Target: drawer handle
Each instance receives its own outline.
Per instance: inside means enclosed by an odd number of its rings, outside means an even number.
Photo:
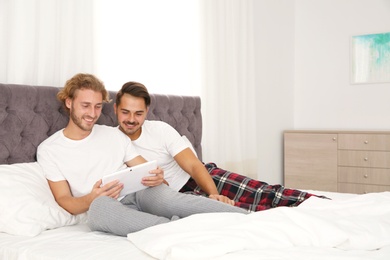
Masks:
[[[335,141],[336,141],[336,137],[333,137],[332,140]]]
[[[366,139],[366,141],[364,141],[364,144],[368,144],[369,143]]]
[[[368,158],[366,157],[365,156],[364,161],[368,161]]]
[[[366,174],[365,173],[364,178],[368,178],[368,175]]]

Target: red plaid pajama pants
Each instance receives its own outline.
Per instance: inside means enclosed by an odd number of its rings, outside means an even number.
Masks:
[[[204,165],[214,181],[219,193],[235,201],[235,205],[253,212],[281,206],[297,206],[311,196],[315,196],[325,198],[325,197],[312,194],[294,189],[288,189],[280,185],[270,185],[267,183],[249,178],[245,176],[218,168],[216,164],[212,163],[209,163]],[[183,186],[180,192],[197,194],[206,196],[207,194],[203,191],[200,188],[191,177],[188,182]]]

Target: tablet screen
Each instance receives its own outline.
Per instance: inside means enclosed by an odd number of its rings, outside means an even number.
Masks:
[[[102,186],[114,180],[118,180],[125,185],[124,186],[119,196],[120,197],[127,195],[127,194],[136,192],[143,189],[147,188],[149,186],[144,186],[141,182],[143,177],[149,176],[153,176],[155,175],[148,172],[157,168],[157,161],[153,160],[148,162],[131,167],[126,168],[105,176],[102,179]]]

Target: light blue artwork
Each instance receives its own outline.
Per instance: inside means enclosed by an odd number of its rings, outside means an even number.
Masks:
[[[371,34],[355,36],[352,37],[351,69],[352,71],[351,79],[352,83],[379,83],[390,82],[390,33],[380,33],[378,34]]]

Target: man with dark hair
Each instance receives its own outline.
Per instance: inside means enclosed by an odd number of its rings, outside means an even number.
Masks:
[[[126,82],[117,94],[116,101],[114,108],[118,119],[119,129],[129,137],[137,150],[146,160],[157,160],[165,173],[165,178],[172,189],[185,193],[192,193],[206,195],[210,198],[251,211],[257,211],[279,206],[297,206],[309,197],[314,195],[302,191],[286,188],[280,185],[272,185],[218,168],[214,163],[203,164],[196,156],[186,140],[170,125],[161,121],[150,121],[146,119],[150,103],[150,96],[147,89],[143,84],[136,82]]]

